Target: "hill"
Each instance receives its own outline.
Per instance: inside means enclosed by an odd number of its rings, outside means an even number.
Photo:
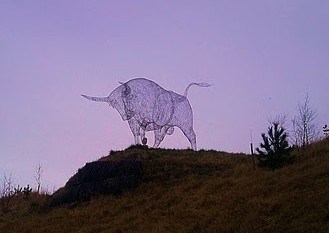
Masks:
[[[0,232],[158,232],[329,232],[329,142],[324,140],[313,144],[303,151],[294,150],[295,163],[278,170],[253,169],[252,162],[249,156],[242,154],[232,154],[215,151],[205,151],[150,149],[146,149],[142,147],[133,147],[122,151],[112,152],[110,156],[100,158],[100,161],[119,161],[125,158],[137,158],[143,162],[143,174],[134,190],[125,192],[121,195],[102,195],[94,197],[88,202],[75,203],[54,208],[46,206],[47,197],[34,196],[29,199],[14,200],[12,209],[10,213],[0,215]]]

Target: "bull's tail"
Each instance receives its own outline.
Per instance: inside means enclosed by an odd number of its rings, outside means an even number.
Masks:
[[[108,97],[93,97],[81,94],[81,96],[89,100],[96,101],[104,102],[108,102]]]
[[[208,87],[212,85],[204,82],[200,82],[202,83],[190,83],[186,88],[184,93],[184,97],[187,97],[188,91],[191,86],[196,85],[202,87]]]

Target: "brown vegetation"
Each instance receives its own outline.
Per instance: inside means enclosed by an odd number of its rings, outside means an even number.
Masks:
[[[80,203],[49,209],[45,203],[48,197],[32,195],[30,199],[14,199],[11,212],[0,215],[0,232],[144,232],[329,232],[329,141],[321,141],[311,145],[301,152],[294,150],[295,163],[277,170],[253,169],[252,163],[248,156],[241,154],[237,155],[214,151],[170,150],[134,148],[112,153],[100,160],[118,160],[124,157],[137,157],[143,160],[144,166],[144,175],[135,191],[124,193],[121,197],[109,196],[99,196],[86,203]]]

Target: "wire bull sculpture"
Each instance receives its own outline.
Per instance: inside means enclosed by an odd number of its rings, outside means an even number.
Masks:
[[[166,90],[153,81],[143,78],[135,78],[123,83],[120,82],[121,85],[111,92],[108,97],[94,97],[83,95],[82,96],[90,100],[103,102],[107,102],[112,107],[118,111],[124,121],[127,121],[134,136],[135,144],[139,144],[145,137],[145,131],[154,131],[155,138],[153,147],[157,148],[163,140],[166,135],[171,135],[174,131],[174,127],[179,127],[189,141],[193,150],[197,150],[196,141],[196,135],[193,129],[193,115],[191,106],[187,98],[187,94],[189,89],[193,84],[202,87],[209,87],[209,83],[191,83],[186,87],[184,95],[181,95],[171,91]]]

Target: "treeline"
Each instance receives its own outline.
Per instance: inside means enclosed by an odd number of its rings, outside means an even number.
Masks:
[[[28,183],[26,186],[22,187],[20,185],[16,185],[15,182],[14,178],[12,174],[8,175],[4,173],[0,179],[0,211],[3,213],[8,213],[10,210],[11,205],[13,200],[16,199],[24,199],[29,200],[32,195],[36,197],[40,197],[49,196],[50,194],[49,190],[42,189],[42,181],[44,169],[43,166],[39,163],[36,168],[34,176],[36,184],[36,186],[35,190],[32,189]]]
[[[294,157],[291,153],[295,147],[296,150],[303,150],[311,143],[320,139],[320,132],[319,127],[316,121],[317,117],[317,112],[311,107],[309,95],[307,94],[303,102],[298,104],[298,109],[297,114],[291,119],[292,127],[290,135],[285,127],[287,120],[287,115],[280,115],[273,120],[269,121],[269,126],[266,133],[261,133],[262,141],[259,148],[255,148],[257,152],[256,156],[259,162],[258,167],[265,167],[273,169],[281,168],[284,165],[293,163]],[[323,128],[325,137],[328,137],[327,131],[324,129],[328,126],[326,124]]]

